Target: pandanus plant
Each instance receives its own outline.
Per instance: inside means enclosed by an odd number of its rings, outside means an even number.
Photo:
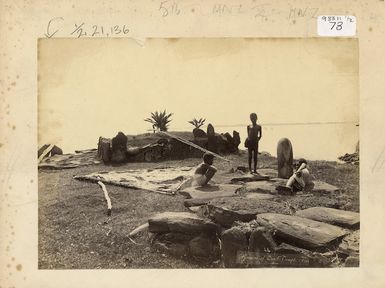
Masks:
[[[200,118],[198,121],[195,117],[193,120],[187,122],[193,125],[194,127],[195,125],[195,128],[199,129],[200,127],[204,125],[205,120],[204,118]]]
[[[151,117],[144,119],[144,121],[151,123],[154,130],[155,133],[155,130],[166,131],[168,130],[168,124],[172,121],[171,116],[174,114],[172,113],[167,114],[165,109],[163,112],[157,112],[159,111],[151,112]]]

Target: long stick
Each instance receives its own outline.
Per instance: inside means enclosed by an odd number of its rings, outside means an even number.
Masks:
[[[38,159],[38,163],[40,163],[43,159],[43,158],[49,154],[54,146],[53,144],[49,144],[49,145],[42,153]]]
[[[99,181],[97,182],[98,184],[102,189],[104,193],[105,198],[107,202],[107,206],[108,210],[107,211],[107,215],[110,216],[111,214],[112,205],[111,204],[111,200],[109,196],[106,188],[103,182]]]
[[[163,131],[159,131],[162,133],[172,138],[176,139],[181,142],[191,146],[197,149],[207,153],[210,153],[216,157],[223,160],[227,162],[231,162],[230,160],[223,157],[215,153],[201,147],[200,146],[193,143],[178,136],[173,135]]]
[[[139,226],[129,233],[129,237],[135,236],[135,235],[144,230],[148,228],[149,224],[147,223],[149,222],[145,223]]]

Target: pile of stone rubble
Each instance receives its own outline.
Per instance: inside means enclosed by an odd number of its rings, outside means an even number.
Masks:
[[[152,242],[155,248],[174,256],[192,258],[208,261],[216,261],[225,267],[326,267],[359,266],[359,213],[337,209],[327,201],[318,203],[313,199],[338,199],[339,188],[326,183],[317,181],[313,191],[292,196],[280,195],[275,188],[285,180],[276,178],[266,180],[260,177],[259,181],[249,182],[239,185],[233,183],[214,185],[202,188],[196,187],[188,188],[180,193],[186,197],[184,203],[189,212],[165,212],[149,219],[149,232],[153,233]],[[294,203],[311,203],[301,207]]]

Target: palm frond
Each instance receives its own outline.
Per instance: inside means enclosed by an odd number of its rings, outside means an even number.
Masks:
[[[164,112],[157,112],[159,111],[151,112],[151,117],[143,120],[152,124],[154,128],[158,128],[161,131],[167,131],[168,127],[168,124],[172,121],[171,116],[174,114],[172,113],[167,114],[166,110],[162,111]]]

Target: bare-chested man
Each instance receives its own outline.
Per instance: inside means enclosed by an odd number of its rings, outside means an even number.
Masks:
[[[210,153],[205,153],[203,156],[203,162],[197,166],[194,172],[194,175],[181,183],[176,190],[177,191],[182,190],[188,187],[204,187],[202,186],[210,185],[209,182],[213,177],[217,171],[217,170],[218,169],[213,166],[214,156]]]
[[[248,159],[249,171],[255,173],[257,173],[256,169],[257,167],[258,152],[259,140],[261,139],[262,135],[262,131],[261,126],[257,124],[257,114],[255,113],[251,113],[250,115],[250,119],[252,123],[252,124],[247,126],[247,134],[248,136],[245,145],[248,149]],[[253,156],[254,156],[254,162],[253,171],[251,168],[251,164]]]

